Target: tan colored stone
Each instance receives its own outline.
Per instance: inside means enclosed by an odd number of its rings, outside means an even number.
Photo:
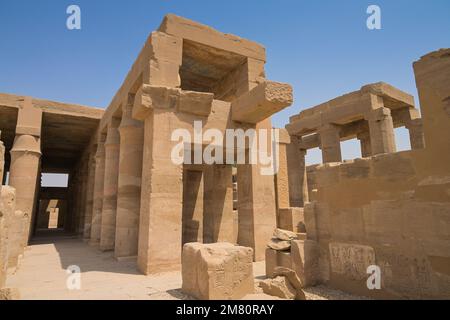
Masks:
[[[298,233],[299,232],[305,232],[304,217],[304,208],[287,208],[281,209],[281,207],[278,211],[278,228],[291,231]]]
[[[284,251],[289,250],[291,246],[290,241],[281,240],[274,238],[272,238],[267,244],[268,247],[274,250],[280,251]]]
[[[316,241],[306,240],[291,241],[291,249],[292,267],[293,269],[301,280],[302,284],[306,287],[313,286],[317,284],[319,276],[318,272],[319,266],[319,249]]]
[[[18,289],[16,288],[0,288],[0,300],[20,300],[20,293]]]
[[[287,278],[288,279],[290,283],[295,289],[300,290],[303,288],[303,284],[301,280],[297,276],[295,271],[289,268],[283,267],[276,267],[274,271],[274,277],[283,276]]]
[[[240,97],[232,103],[232,120],[242,122],[256,124],[270,117],[270,116],[292,104],[293,98],[292,88],[290,85],[268,81],[265,81],[247,93]]]
[[[283,276],[279,276],[273,279],[268,279],[264,280],[259,283],[260,287],[262,288],[264,293],[273,296],[279,297],[279,298],[292,300],[296,298],[297,294],[297,290],[292,286],[287,278]]]
[[[250,248],[235,246],[229,243],[202,244],[198,243],[188,243],[183,246],[182,269],[183,282],[182,291],[199,299],[207,300],[228,299],[239,299],[254,292],[253,268],[252,264],[253,256],[253,250]]]
[[[297,239],[297,234],[294,232],[287,230],[285,230],[278,228],[274,230],[274,232],[273,237],[280,240],[284,241],[288,241],[292,240]]]
[[[270,278],[274,277],[273,276],[274,271],[278,264],[277,259],[277,252],[279,251],[269,248],[266,249],[265,258],[265,265],[266,277]]]

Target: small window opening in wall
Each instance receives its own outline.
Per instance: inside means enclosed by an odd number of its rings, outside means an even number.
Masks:
[[[308,149],[305,158],[305,162],[307,166],[311,165],[320,164],[322,163],[322,153],[320,149],[321,148],[314,148],[312,149]]]
[[[359,140],[355,139],[349,139],[351,140],[342,141],[341,144],[341,148],[342,160],[352,160],[354,159],[361,158],[361,148]]]
[[[395,136],[396,148],[397,152],[411,150],[411,146],[410,142],[409,131],[404,127],[399,127],[394,130]]]

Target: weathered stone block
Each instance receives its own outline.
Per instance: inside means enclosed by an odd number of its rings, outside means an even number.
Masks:
[[[319,248],[317,242],[310,240],[297,240],[291,242],[291,251],[292,267],[298,276],[301,280],[304,287],[314,286],[318,283],[319,277]]]
[[[265,254],[265,263],[266,277],[270,278],[274,277],[273,276],[274,271],[277,266],[277,251],[273,249],[269,248],[267,248]]]
[[[232,120],[242,122],[256,124],[270,117],[270,116],[292,104],[293,100],[293,94],[291,85],[268,81],[265,81],[254,88],[237,99],[232,104]]]
[[[254,292],[253,265],[253,249],[234,245],[227,243],[201,244],[199,243],[189,243],[184,245],[182,256],[182,277],[183,281],[182,288],[183,292],[202,300],[236,299],[240,299],[246,295]]]
[[[278,219],[279,217],[278,223],[279,223],[278,227],[281,229],[287,230],[295,232],[305,232],[304,215],[304,208],[280,208],[278,211]]]

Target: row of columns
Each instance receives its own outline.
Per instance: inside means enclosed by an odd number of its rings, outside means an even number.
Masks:
[[[91,154],[87,187],[86,210],[86,217],[84,227],[84,237],[89,239],[90,244],[98,247],[104,251],[113,250],[116,258],[131,257],[136,256],[138,252],[139,220],[140,206],[144,134],[143,122],[132,119],[132,96],[129,101],[122,107],[122,118],[113,117],[108,126],[106,134],[100,134],[96,147],[95,158]]]

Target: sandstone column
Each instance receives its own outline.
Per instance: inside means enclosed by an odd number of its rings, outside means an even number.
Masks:
[[[279,142],[278,149],[279,147],[278,164],[278,171],[275,176],[276,194],[276,199],[277,209],[282,208],[290,208],[289,193],[289,183],[288,172],[287,151],[287,147],[290,143],[290,139],[289,135],[285,129],[279,129]]]
[[[418,118],[420,119],[416,119],[409,121],[406,125],[407,130],[408,128],[409,133],[411,148],[412,150],[425,148],[425,139],[423,129],[422,119]]]
[[[326,124],[318,130],[320,136],[320,140],[321,144],[320,148],[322,152],[323,163],[337,162],[341,162],[342,160],[340,144],[340,138],[339,127],[335,125],[331,124]]]
[[[175,164],[171,158],[171,152],[175,143],[171,141],[171,132],[178,127],[172,127],[170,123],[176,123],[176,115],[161,109],[155,109],[145,118],[144,127],[144,144],[142,177],[141,204],[139,230],[138,255],[138,267],[141,272],[147,274],[170,270],[179,269],[181,264],[182,222],[182,201],[183,197],[182,174],[182,165]]]
[[[119,168],[120,146],[120,137],[119,132],[120,118],[113,118],[108,126],[107,137],[105,143],[105,163],[104,186],[101,226],[100,247],[101,250],[113,250],[114,248],[116,224],[117,200]]]
[[[203,243],[204,239],[203,235],[204,231],[204,215],[205,209],[204,198],[206,195],[204,191],[205,189],[205,181],[204,179],[205,175],[202,169],[203,165],[185,165],[183,171],[183,222],[182,244],[193,242],[198,242]]]
[[[270,239],[276,226],[276,207],[275,200],[274,179],[274,175],[263,175],[259,164],[255,165],[247,164],[238,164],[237,168],[239,225],[238,228],[238,244],[242,246],[253,247],[255,261],[260,261],[265,259],[265,251],[267,243]],[[271,121],[268,119],[257,125],[257,129],[261,128],[271,130]]]
[[[86,188],[85,193],[86,191],[86,199],[85,216],[83,236],[84,239],[89,239],[91,234],[91,227],[93,211],[94,194],[95,172],[95,154],[91,152],[88,159],[88,176]]]
[[[358,135],[357,136],[358,141],[359,140],[361,148],[361,155],[363,158],[370,157],[371,155],[371,148],[370,133],[367,131],[356,134]]]
[[[203,243],[228,242],[233,243],[233,194],[232,169],[232,165],[205,165],[204,174],[205,172],[205,190],[204,192],[205,198],[203,218]]]
[[[144,138],[144,129],[143,122],[132,119],[132,101],[130,96],[129,103],[124,105],[122,119],[119,129],[120,135],[120,155],[118,183],[117,210],[116,224],[115,245],[115,257],[124,257],[137,256],[138,250],[138,241],[141,188],[142,166]]]
[[[371,111],[365,115],[365,119],[368,121],[370,134],[371,147],[372,151],[370,155],[374,155],[386,153],[392,153],[396,152],[395,136],[393,122],[390,109],[384,107],[383,98],[372,94],[370,95]]]
[[[305,203],[309,202],[309,192],[307,174],[307,169],[306,162],[305,158],[308,151],[304,149],[300,149],[299,152],[301,165],[300,166],[300,175],[302,176],[301,185],[302,203],[301,207],[305,207]]]
[[[290,207],[304,207],[304,202],[308,202],[308,193],[306,173],[306,165],[305,158],[307,151],[300,148],[299,137],[293,136],[291,138],[291,143],[287,147],[288,174],[289,184]]]
[[[40,140],[42,117],[42,113],[41,109],[33,107],[31,98],[26,97],[22,106],[19,110],[16,131],[16,135],[13,146],[11,150],[11,159],[9,185],[16,189],[16,210],[22,211],[25,217],[25,224],[23,236],[21,242],[21,248],[24,248],[27,244],[30,234],[33,211],[37,197],[37,186],[40,169],[40,161],[41,155]]]
[[[177,117],[170,111],[162,109],[154,109],[144,116],[137,118],[133,112],[133,118],[144,121],[144,141],[142,175],[138,249],[138,269],[145,274],[169,270],[180,269],[181,262],[182,222],[182,200],[183,196],[182,173],[182,165],[174,164],[171,158],[171,150],[175,144],[171,142],[171,134],[173,130],[178,129],[176,125],[172,127],[171,123],[177,123]],[[175,88],[180,86],[179,68],[182,62],[183,39],[159,32],[153,32],[151,36],[152,53],[143,75],[143,83],[148,84]]]
[[[94,245],[98,245],[100,240],[101,222],[102,217],[103,197],[104,178],[105,172],[105,149],[104,144],[105,136],[101,134],[98,141],[97,150],[95,158],[95,173],[94,194],[94,198],[92,220],[91,227],[90,244]]]

